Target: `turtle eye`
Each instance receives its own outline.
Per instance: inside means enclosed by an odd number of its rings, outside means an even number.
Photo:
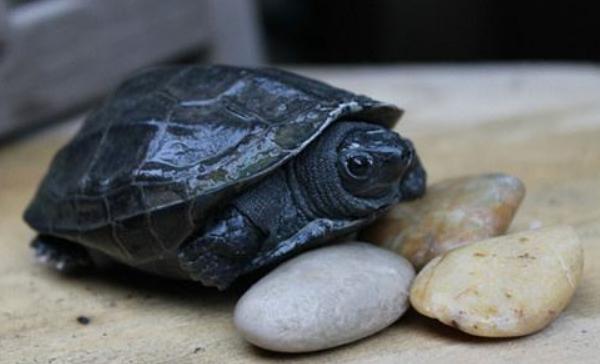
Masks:
[[[373,167],[373,161],[370,155],[366,154],[357,154],[349,156],[346,162],[346,168],[350,176],[357,179],[363,179],[369,176]]]

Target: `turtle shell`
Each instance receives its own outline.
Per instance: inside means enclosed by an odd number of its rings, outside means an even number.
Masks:
[[[398,108],[297,75],[276,69],[250,69],[225,66],[196,66],[153,67],[128,79],[95,112],[91,113],[76,136],[58,152],[25,215],[26,221],[38,232],[63,237],[102,251],[118,259],[137,266],[161,259],[171,259],[177,247],[200,226],[208,213],[228,202],[228,198],[260,179],[299,153],[329,125],[338,119],[353,118],[392,127],[402,113]]]

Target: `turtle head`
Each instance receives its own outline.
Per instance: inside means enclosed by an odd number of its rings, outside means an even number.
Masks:
[[[343,139],[338,150],[338,171],[344,188],[353,195],[362,198],[375,198],[395,192],[409,169],[411,168],[416,157],[414,147],[409,140],[401,138],[397,133],[379,126],[373,125],[369,128],[359,128],[349,132]]]
[[[337,219],[350,219],[363,218],[395,203],[420,197],[424,193],[426,176],[412,143],[395,132],[376,124],[358,121],[338,121],[329,127],[320,138],[302,153],[294,165],[299,189],[304,190],[304,195],[312,200],[305,205],[314,208],[315,213]]]

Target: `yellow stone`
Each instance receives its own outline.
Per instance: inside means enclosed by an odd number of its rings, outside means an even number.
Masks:
[[[418,274],[411,289],[410,300],[414,308],[420,313],[470,334],[488,337],[509,337],[526,335],[538,331],[553,321],[568,304],[580,280],[583,267],[583,251],[577,235],[571,227],[563,226],[493,238],[478,242],[456,249],[434,259]]]
[[[430,186],[425,196],[421,199],[412,202],[399,204],[387,215],[365,230],[360,236],[360,240],[371,242],[396,252],[406,257],[418,270],[436,256],[468,243],[504,234],[507,230],[525,194],[525,187],[518,178],[500,173],[489,174],[449,179]]]

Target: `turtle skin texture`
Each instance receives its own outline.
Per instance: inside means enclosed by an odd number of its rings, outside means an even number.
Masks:
[[[57,153],[24,216],[27,223],[42,236],[68,241],[105,254],[128,265],[166,276],[190,279],[189,273],[181,269],[177,256],[179,247],[205,225],[207,220],[239,194],[255,185],[298,155],[333,123],[351,118],[392,128],[403,112],[395,106],[278,69],[254,69],[225,66],[190,65],[157,67],[145,70],[129,78],[88,117],[75,137]],[[364,225],[368,219],[359,220],[319,221],[296,237],[294,242],[281,251],[270,252],[271,257],[255,257],[255,269],[273,261],[273,256],[287,255],[308,241],[323,242]]]

